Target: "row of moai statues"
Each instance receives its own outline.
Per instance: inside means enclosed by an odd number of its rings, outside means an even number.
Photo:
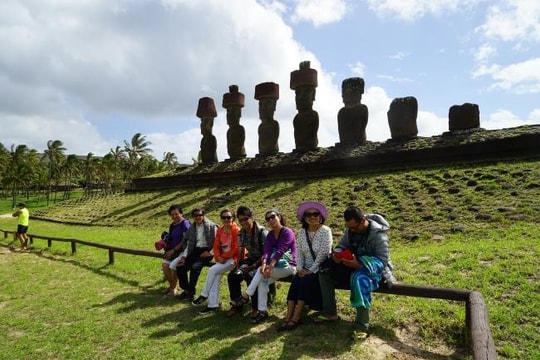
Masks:
[[[299,69],[291,72],[290,79],[290,89],[294,90],[297,113],[293,120],[295,147],[293,151],[301,153],[317,149],[318,141],[319,115],[313,108],[317,85],[317,70],[310,68],[310,61],[300,62]],[[361,77],[346,78],[342,83],[342,97],[344,105],[338,112],[337,119],[340,142],[335,147],[347,147],[363,145],[366,141],[366,130],[369,114],[367,106],[361,103],[365,82]],[[265,82],[256,85],[254,98],[258,100],[260,124],[258,128],[258,142],[259,152],[257,156],[270,156],[279,153],[278,141],[280,130],[279,123],[274,118],[279,92],[279,85],[272,82]],[[240,124],[241,112],[245,102],[245,95],[240,92],[237,85],[230,85],[228,93],[223,94],[222,105],[226,110],[227,123],[229,127],[227,134],[227,149],[230,160],[234,161],[247,157],[244,145],[246,136],[244,127]],[[392,140],[399,141],[416,138],[418,132],[417,125],[418,103],[416,98],[410,96],[393,100],[387,113]],[[202,164],[210,164],[218,162],[217,153],[217,142],[212,130],[217,111],[213,99],[209,97],[199,98],[197,115],[201,120],[201,128],[202,138],[200,148],[199,159]],[[460,106],[452,106],[449,111],[449,131],[479,128],[479,109],[477,105],[467,103]]]

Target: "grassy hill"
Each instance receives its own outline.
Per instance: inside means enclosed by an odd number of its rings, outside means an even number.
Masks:
[[[267,209],[277,207],[286,217],[292,229],[300,227],[295,216],[296,206],[304,200],[317,200],[326,204],[330,214],[327,222],[337,239],[343,230],[342,211],[349,203],[385,215],[391,224],[391,254],[397,279],[405,283],[479,290],[484,297],[488,308],[491,328],[500,359],[534,358],[538,356],[540,313],[535,304],[540,303],[538,260],[540,253],[540,160],[445,166],[445,167],[389,173],[372,173],[317,179],[232,183],[228,186],[189,186],[180,189],[122,194],[73,200],[32,212],[34,233],[53,232],[52,236],[68,236],[111,243],[120,246],[148,249],[152,246],[147,234],[159,234],[168,223],[166,208],[173,203],[181,203],[187,214],[194,207],[205,207],[209,218],[216,220],[223,207],[252,206],[259,220]],[[101,302],[116,302],[131,309],[105,313],[123,324],[140,351],[139,358],[161,358],[175,354],[180,358],[190,358],[189,354],[204,358],[259,358],[263,359],[316,358],[355,358],[385,344],[399,351],[386,353],[391,359],[457,359],[467,357],[467,340],[463,327],[465,314],[462,304],[377,294],[373,310],[373,335],[369,349],[347,341],[347,330],[340,326],[318,328],[311,325],[302,326],[294,334],[277,336],[266,324],[255,329],[232,323],[221,315],[206,321],[197,318],[190,305],[182,304],[174,316],[186,329],[182,331],[167,328],[170,309],[149,305],[156,302],[155,259],[120,260],[114,267],[105,267],[91,250],[85,249],[75,256],[75,265],[91,271],[93,277],[84,291],[99,294]],[[91,351],[75,358],[115,358],[108,352],[94,350],[67,339],[79,351]],[[346,323],[353,318],[345,293],[340,293],[340,310]],[[89,328],[108,329],[106,320],[89,312]],[[284,307],[284,289],[272,312],[280,318]],[[35,219],[76,224],[72,227],[56,227]],[[137,357],[137,353],[124,346],[121,358]],[[99,287],[111,288],[120,286],[115,297]],[[0,284],[11,281],[9,274],[0,278]],[[222,336],[216,337],[207,330],[213,327]],[[56,354],[45,358],[64,358],[60,349]],[[166,345],[156,334],[167,336]],[[140,317],[145,319],[142,327],[132,327],[141,322]],[[106,335],[98,341],[110,343]],[[222,299],[229,295],[223,286]],[[134,308],[118,299],[138,305]],[[175,353],[179,343],[183,349]]]

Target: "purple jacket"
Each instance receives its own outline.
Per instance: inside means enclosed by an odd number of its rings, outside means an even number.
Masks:
[[[269,231],[264,244],[263,261],[271,260],[272,259],[279,260],[286,251],[290,250],[291,257],[288,263],[292,266],[296,266],[296,254],[297,252],[294,231],[287,227],[283,227],[278,238],[276,240],[274,230]],[[275,254],[272,256],[273,252]]]

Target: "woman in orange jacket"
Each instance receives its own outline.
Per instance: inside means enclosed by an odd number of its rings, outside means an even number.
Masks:
[[[206,278],[205,284],[200,296],[191,303],[194,305],[201,305],[208,299],[207,307],[198,312],[204,314],[212,312],[219,308],[219,295],[220,281],[223,275],[237,266],[238,260],[238,237],[240,229],[238,225],[234,222],[234,212],[230,209],[223,209],[220,213],[222,224],[217,231],[216,238],[213,245],[213,249],[215,264],[209,268]]]

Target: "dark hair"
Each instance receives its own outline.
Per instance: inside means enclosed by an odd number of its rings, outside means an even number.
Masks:
[[[265,212],[265,220],[268,213],[275,213],[279,219],[282,226],[286,226],[286,220],[284,216],[278,211],[274,209],[271,209]]]
[[[177,211],[181,214],[183,214],[183,212],[182,207],[178,204],[174,204],[172,205],[168,208],[168,212],[169,216],[171,214],[173,210],[179,210]]]
[[[364,212],[359,208],[355,206],[349,206],[344,212],[343,216],[344,216],[345,221],[349,221],[349,220],[353,219],[359,222],[364,218]]]
[[[228,208],[225,208],[220,211],[220,218],[222,214],[226,212],[230,212],[232,216],[233,220],[235,217],[235,215],[233,210]]]
[[[248,217],[249,218],[253,218],[253,212],[249,207],[241,205],[237,208],[236,215],[237,217],[244,216]]]
[[[192,217],[195,213],[202,213],[200,214],[205,215],[205,213],[204,209],[200,208],[194,208],[191,212]]]

